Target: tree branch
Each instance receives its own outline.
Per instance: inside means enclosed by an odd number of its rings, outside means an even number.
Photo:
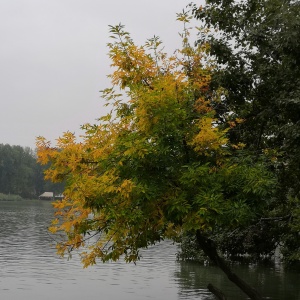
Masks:
[[[214,242],[210,239],[204,236],[200,231],[201,230],[197,230],[196,235],[197,242],[200,248],[204,251],[205,255],[209,257],[209,259],[215,263],[226,275],[230,281],[231,281],[242,290],[245,294],[249,296],[250,299],[255,300],[261,300],[263,299],[259,292],[250,286],[233,272],[230,267],[225,261],[217,252],[216,246]]]

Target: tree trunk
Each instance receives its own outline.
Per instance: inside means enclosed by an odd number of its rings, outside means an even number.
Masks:
[[[250,286],[240,278],[234,273],[232,271],[230,267],[225,261],[222,257],[220,257],[218,253],[215,245],[213,241],[206,237],[202,235],[200,231],[198,230],[196,234],[196,236],[197,242],[199,246],[209,258],[212,262],[216,264],[226,275],[230,281],[231,281],[243,291],[250,299],[255,300],[263,300],[262,296],[255,289]]]
[[[221,292],[223,291],[221,291],[215,287],[210,283],[209,283],[207,287],[211,293],[212,293],[220,300],[227,300],[226,296]]]

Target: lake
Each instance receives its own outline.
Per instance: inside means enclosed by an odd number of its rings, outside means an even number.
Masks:
[[[136,265],[119,262],[100,264],[85,269],[81,266],[78,254],[75,251],[71,260],[63,259],[58,257],[51,237],[46,230],[53,216],[53,210],[51,204],[45,201],[23,201],[19,202],[0,202],[0,299],[21,300],[38,300],[42,299],[69,300],[95,299],[114,300],[174,299],[199,300],[211,300],[215,299],[208,291],[206,287],[209,282],[220,288],[227,296],[229,300],[248,299],[232,285],[218,269],[212,266],[205,266],[195,263],[180,262],[176,261],[177,246],[168,241],[159,244],[142,251],[142,258]],[[267,299],[290,300],[300,300],[300,277],[297,271],[284,271],[282,265],[278,264],[271,267],[245,266],[235,266],[235,271],[259,289]]]

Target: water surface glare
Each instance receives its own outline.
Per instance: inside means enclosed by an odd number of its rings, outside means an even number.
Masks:
[[[206,267],[193,263],[182,263],[176,262],[176,246],[167,241],[143,251],[141,260],[136,265],[119,262],[104,264],[100,263],[87,269],[83,269],[76,252],[71,260],[63,259],[56,256],[53,241],[46,230],[54,213],[51,204],[43,201],[24,201],[20,202],[0,202],[0,299],[19,300],[38,300],[42,299],[69,300],[95,299],[114,300],[174,299],[201,300],[213,300],[214,298],[206,289],[207,283],[211,282],[221,289],[228,295],[228,299],[247,299],[236,288],[232,286],[220,271],[214,267]],[[239,267],[237,271],[256,286],[260,286],[262,291],[271,299],[284,299],[295,300],[300,299],[300,285],[299,274],[291,272],[287,274],[280,268],[260,269],[256,267]]]

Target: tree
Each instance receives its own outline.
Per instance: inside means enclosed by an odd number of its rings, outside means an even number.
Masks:
[[[274,180],[265,167],[264,157],[243,156],[242,144],[228,142],[230,127],[242,120],[234,120],[225,128],[218,123],[214,106],[221,101],[219,89],[211,92],[209,88],[212,66],[207,56],[208,44],[191,46],[189,39],[190,32],[188,26],[190,18],[185,12],[177,16],[184,24],[182,48],[170,56],[163,52],[159,38],[155,37],[147,41],[144,46],[136,46],[122,25],[110,27],[112,42],[108,44],[110,57],[115,70],[110,76],[113,86],[101,92],[112,108],[111,113],[99,119],[99,125],[86,124],[82,127],[85,131],[82,142],[77,142],[74,133],[65,132],[54,148],[43,136],[37,139],[39,161],[43,164],[51,163],[45,177],[55,182],[66,181],[65,198],[55,203],[56,216],[50,229],[53,233],[64,232],[67,238],[57,244],[58,253],[63,254],[82,247],[82,261],[85,266],[95,264],[97,259],[104,261],[120,259],[121,255],[128,262],[139,260],[139,250],[165,239],[179,241],[182,232],[194,232],[202,242],[202,249],[220,259],[208,237],[218,228],[232,229],[245,226],[268,206]],[[251,297],[257,293],[250,288]],[[234,279],[242,285],[243,281]]]
[[[56,194],[60,194],[63,190],[64,186],[63,182],[59,184],[44,180],[44,171],[47,166],[42,166],[36,162],[36,153],[28,147],[24,148],[20,146],[5,144],[0,144],[0,193],[7,194],[12,194],[21,196],[23,198],[33,199],[45,191],[52,191]]]
[[[211,91],[223,86],[225,91],[220,105],[215,108],[216,115],[220,123],[227,123],[232,118],[240,118],[245,120],[228,133],[229,142],[235,143],[239,141],[245,145],[244,150],[254,155],[267,154],[271,157],[270,169],[277,175],[276,197],[270,206],[258,220],[242,231],[235,231],[235,235],[229,241],[227,233],[221,240],[223,250],[234,255],[248,253],[253,254],[255,258],[265,255],[272,256],[279,244],[285,259],[290,262],[300,261],[300,242],[298,235],[300,224],[299,216],[300,178],[300,158],[299,154],[300,138],[300,88],[300,63],[299,54],[300,32],[300,1],[284,0],[255,0],[233,1],[208,0],[206,6],[198,8],[194,6],[194,14],[204,28],[209,30],[210,34],[200,36],[198,43],[210,43],[209,53],[216,62],[216,67],[213,73],[210,87]]]
[[[25,198],[31,198],[35,196],[34,169],[37,165],[36,160],[31,149],[29,148],[24,148],[20,146],[13,146],[0,144],[0,192],[7,194],[14,194],[19,195]]]

